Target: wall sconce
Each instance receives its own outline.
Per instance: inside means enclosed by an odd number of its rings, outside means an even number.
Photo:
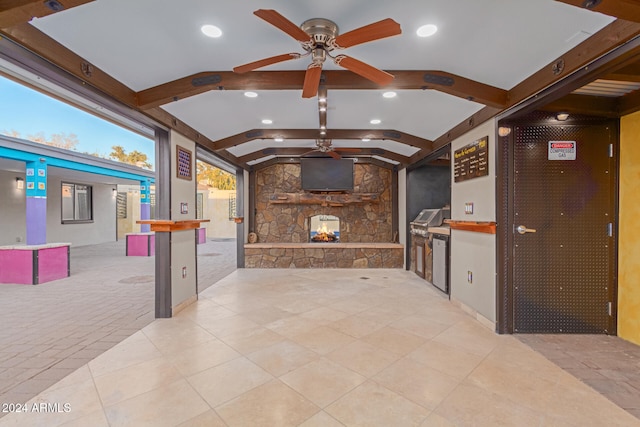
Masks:
[[[561,112],[556,114],[556,119],[559,121],[565,121],[568,119],[569,115],[569,114],[565,112]]]
[[[498,134],[500,137],[504,137],[508,136],[511,132],[511,128],[509,127],[502,127],[502,126],[498,128]]]
[[[24,189],[24,179],[20,177],[16,177],[16,189],[20,190]]]

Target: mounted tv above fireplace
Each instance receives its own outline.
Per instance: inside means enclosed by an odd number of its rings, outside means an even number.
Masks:
[[[300,158],[301,172],[302,189],[308,191],[353,191],[354,183],[354,163],[352,159],[316,158]]]

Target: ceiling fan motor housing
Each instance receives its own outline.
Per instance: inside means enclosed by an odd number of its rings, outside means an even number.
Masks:
[[[322,18],[314,18],[304,21],[300,27],[300,28],[311,36],[316,46],[321,45],[327,52],[334,48],[327,44],[328,41],[335,38],[338,34],[339,28],[333,21]]]

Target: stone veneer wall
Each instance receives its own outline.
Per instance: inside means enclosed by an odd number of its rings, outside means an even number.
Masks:
[[[253,248],[249,245],[245,245],[245,268],[403,268],[404,251],[402,246],[395,248],[378,248],[374,247],[360,248],[343,248],[337,247],[325,248]]]
[[[276,164],[256,172],[255,204],[256,208],[255,222],[253,230],[258,236],[258,243],[306,243],[309,238],[309,217],[319,214],[336,216],[340,218],[340,238],[343,243],[351,242],[384,243],[392,242],[392,202],[391,193],[392,171],[375,165],[356,163],[354,169],[354,193],[375,193],[379,195],[378,202],[373,203],[348,204],[338,207],[317,205],[269,204],[269,197],[275,193],[301,193],[300,164]]]

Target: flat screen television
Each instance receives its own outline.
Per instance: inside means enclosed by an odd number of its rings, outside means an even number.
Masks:
[[[308,191],[353,191],[354,183],[354,163],[352,159],[316,158],[300,158],[301,172],[301,181],[302,189]]]

